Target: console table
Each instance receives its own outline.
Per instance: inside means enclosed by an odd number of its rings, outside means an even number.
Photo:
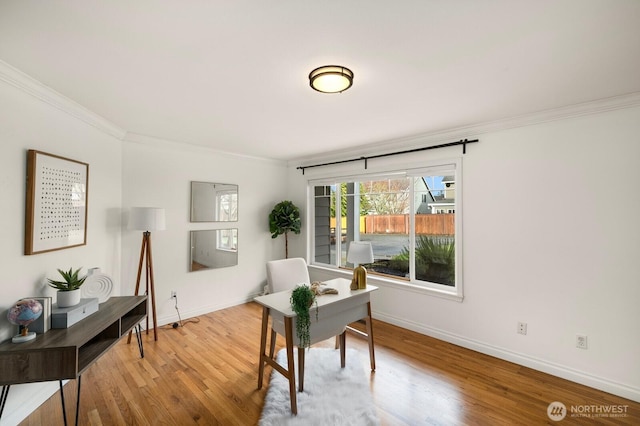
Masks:
[[[38,334],[35,340],[23,343],[14,343],[10,340],[0,344],[0,383],[3,387],[0,397],[0,418],[5,405],[10,385],[28,383],[59,380],[64,424],[67,424],[62,380],[77,379],[76,417],[75,424],[78,425],[81,376],[92,364],[130,330],[135,328],[141,358],[144,357],[140,323],[147,315],[147,296],[123,296],[121,297],[112,297],[100,305],[98,311],[70,327],[65,329],[52,329],[42,334]]]

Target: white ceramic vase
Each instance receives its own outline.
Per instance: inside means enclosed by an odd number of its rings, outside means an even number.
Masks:
[[[79,289],[69,291],[57,291],[57,304],[59,308],[71,307],[79,304],[81,297],[81,290]]]

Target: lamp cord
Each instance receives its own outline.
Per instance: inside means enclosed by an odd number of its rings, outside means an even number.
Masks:
[[[177,299],[177,295],[173,298],[175,298],[175,309],[177,313],[180,325],[182,327],[184,326],[182,322],[182,321],[179,310],[178,305]]]
[[[175,322],[164,327],[171,327],[175,329],[179,328],[180,327],[184,327],[184,324],[189,322],[196,323],[200,322],[200,319],[196,317],[186,321],[183,321],[181,317],[178,305],[177,296],[177,295],[173,297],[175,299],[174,306],[178,316],[178,322]]]

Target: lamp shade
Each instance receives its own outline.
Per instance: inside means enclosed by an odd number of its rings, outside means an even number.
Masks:
[[[325,93],[339,93],[350,88],[353,82],[353,72],[346,67],[334,65],[329,65],[316,68],[309,75],[310,85],[314,90]]]
[[[132,207],[130,214],[128,228],[131,230],[153,231],[160,230],[165,230],[165,208],[145,207]]]
[[[374,260],[372,247],[370,242],[351,241],[349,245],[347,257],[347,262],[355,264],[365,264],[372,263]]]

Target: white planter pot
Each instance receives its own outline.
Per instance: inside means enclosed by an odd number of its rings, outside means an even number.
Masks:
[[[57,291],[57,304],[59,308],[70,307],[79,304],[81,297],[81,289],[70,291]]]

